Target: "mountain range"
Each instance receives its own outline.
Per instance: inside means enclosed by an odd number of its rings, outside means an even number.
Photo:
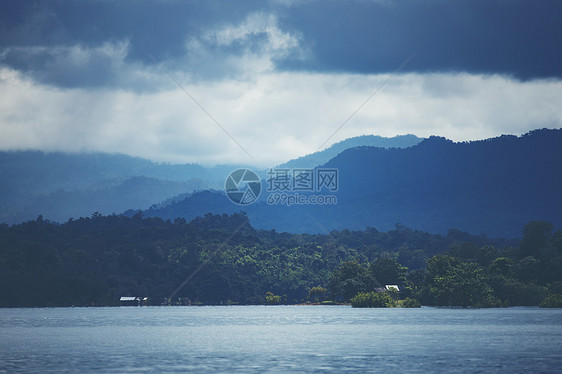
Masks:
[[[365,136],[348,139],[320,152],[287,162],[273,169],[325,168],[338,170],[339,187],[337,191],[296,192],[303,196],[330,194],[338,200],[336,204],[314,205],[272,205],[267,201],[273,194],[265,189],[268,184],[267,170],[255,170],[261,176],[262,194],[256,203],[242,206],[231,203],[223,189],[225,177],[233,170],[245,166],[221,165],[210,168],[194,164],[175,165],[158,163],[130,156],[93,153],[68,154],[25,151],[0,153],[0,221],[11,224],[33,219],[40,215],[46,219],[61,222],[95,213],[133,215],[141,211],[146,216],[173,220],[179,217],[188,220],[208,214],[230,214],[244,210],[255,228],[300,233],[318,233],[344,229],[360,230],[370,227],[388,231],[398,225],[435,233],[445,233],[452,228],[472,233],[513,238],[520,237],[520,229],[530,220],[548,220],[558,227],[562,226],[562,129],[532,131],[522,136],[505,135],[487,140],[457,143],[435,136],[425,139],[409,135],[392,138]]]
[[[347,149],[322,166],[339,171],[339,190],[333,193],[337,198],[337,204],[325,205],[298,205],[288,206],[268,204],[265,192],[256,203],[241,207],[230,202],[222,191],[203,191],[165,206],[145,210],[144,215],[173,219],[180,216],[189,219],[209,213],[231,213],[243,210],[256,228],[293,232],[327,232],[338,229],[363,229],[368,226],[387,231],[398,225],[435,233],[445,233],[452,228],[477,234],[515,238],[521,235],[521,229],[528,221],[539,220],[551,221],[556,227],[562,226],[562,130],[541,129],[530,132],[520,137],[508,135],[480,141],[456,143],[441,137],[430,137],[411,147],[388,149],[364,146]]]
[[[179,165],[153,162],[145,159],[119,154],[91,153],[72,153],[28,151],[0,152],[0,222],[17,223],[35,218],[39,215],[56,222],[64,222],[70,218],[89,216],[94,212],[105,214],[120,213],[128,209],[145,209],[170,197],[205,189],[221,187],[226,174],[232,170],[233,165],[220,165],[213,167],[205,167],[195,164],[183,164]]]
[[[223,189],[226,176],[233,170],[245,165],[218,165],[211,167],[206,167],[196,164],[179,164],[157,163],[145,159],[119,154],[93,153],[72,153],[28,151],[0,151],[0,221],[12,224],[34,219],[39,215],[56,222],[64,222],[71,218],[90,216],[94,212],[105,214],[120,213],[130,209],[147,209],[154,205],[166,205],[171,202],[181,200],[195,191],[211,189]],[[374,136],[363,136],[344,140],[320,152],[306,156],[290,162],[293,166],[306,164],[313,167],[320,165],[347,148],[362,145],[370,145],[382,147],[402,147],[411,145],[422,140],[412,135],[389,138]],[[265,170],[260,170],[260,174],[265,174]]]

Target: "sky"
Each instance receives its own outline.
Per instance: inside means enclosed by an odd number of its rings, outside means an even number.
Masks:
[[[28,150],[121,153],[169,163],[240,164],[268,167],[317,151],[346,138],[368,134],[387,136],[414,134],[421,137],[437,135],[456,141],[478,140],[505,134],[521,135],[535,128],[562,128],[562,1],[434,0],[379,0],[155,1],[141,0],[0,1],[0,150]]]

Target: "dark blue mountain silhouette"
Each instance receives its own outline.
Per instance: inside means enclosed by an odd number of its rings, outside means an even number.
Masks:
[[[146,215],[172,219],[179,217],[189,219],[209,213],[230,213],[241,210],[246,211],[254,227],[293,232],[319,232],[337,229],[362,229],[369,226],[382,230],[392,229],[396,224],[436,233],[444,233],[453,228],[477,234],[483,233],[490,236],[519,237],[522,227],[531,220],[546,220],[562,227],[562,129],[533,131],[520,137],[506,135],[481,141],[455,143],[442,137],[431,137],[412,147],[401,149],[394,148],[360,147],[345,150],[324,166],[339,169],[340,187],[336,195],[339,202],[335,205],[313,206],[270,206],[261,198],[259,202],[243,207],[232,204],[221,191],[196,193],[185,199],[160,208],[146,211]]]
[[[95,211],[106,214],[133,209],[146,209],[152,205],[163,206],[190,196],[192,192],[207,189],[222,189],[227,175],[243,165],[218,165],[211,167],[206,167],[196,164],[180,164],[158,163],[145,159],[119,154],[112,154],[92,152],[74,153],[27,151],[0,151],[0,223],[17,223],[33,219],[40,215],[47,219],[62,223],[73,217],[89,216]],[[358,145],[374,145],[386,147],[403,147],[418,143],[421,139],[411,135],[407,135],[390,138],[369,135],[347,139],[334,145],[323,151],[291,161],[294,167],[305,164],[315,167],[326,162],[346,148]]]

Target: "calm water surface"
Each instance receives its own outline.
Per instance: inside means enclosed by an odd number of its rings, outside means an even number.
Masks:
[[[562,373],[562,310],[530,308],[486,309],[446,309],[434,308],[408,309],[355,309],[339,306],[222,306],[218,307],[141,307],[99,308],[0,309],[0,373],[154,373],[213,372],[427,372],[450,373],[459,372]]]

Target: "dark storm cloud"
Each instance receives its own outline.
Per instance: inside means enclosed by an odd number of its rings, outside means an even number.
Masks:
[[[38,2],[0,1],[0,63],[28,74],[38,82],[67,87],[85,87],[128,84],[128,79],[121,77],[129,74],[127,69],[131,64],[135,69],[154,68],[153,56],[169,62],[169,66],[188,71],[197,71],[197,66],[189,66],[190,56],[186,56],[186,43],[189,39],[202,34],[205,30],[227,22],[232,23],[240,22],[250,12],[260,8],[249,2],[218,1],[211,3],[196,1],[185,2],[173,1],[152,2],[148,1],[128,2],[90,1]],[[99,51],[101,46],[109,44],[118,45],[127,45],[126,56],[104,56]],[[93,48],[92,56],[83,56],[87,61],[76,61],[68,51],[74,48],[82,50],[86,55]],[[115,68],[119,61],[113,59],[122,57],[125,65]],[[225,54],[237,52],[232,50],[216,51]]]
[[[464,71],[474,73],[502,73],[525,79],[531,78],[562,77],[562,1],[498,1],[491,0],[427,1],[395,1],[341,1],[305,3],[301,7],[291,9],[291,16],[283,19],[288,27],[296,27],[302,32],[304,39],[312,42],[315,59],[313,63],[284,64],[286,68],[290,67],[334,71],[352,71],[364,73],[376,73],[392,71],[412,53],[417,54],[404,70],[417,72],[440,71]]]
[[[403,72],[457,72],[506,74],[522,79],[562,77],[562,1],[492,1],[488,0],[430,1],[357,1],[189,1],[185,2],[175,1],[59,1],[55,2],[15,1],[0,1],[0,63],[24,73],[39,82],[64,87],[94,87],[115,86],[137,90],[145,86],[154,88],[152,81],[138,72],[154,68],[153,56],[164,62],[168,68],[190,74],[193,79],[219,79],[239,73],[239,69],[232,67],[230,58],[249,54],[256,56],[268,52],[263,39],[272,35],[260,32],[220,45],[207,35],[208,31],[241,24],[253,13],[274,14],[282,32],[298,36],[298,47],[292,46],[283,53],[269,54],[277,71],[384,73],[392,71],[411,55],[416,53]]]

